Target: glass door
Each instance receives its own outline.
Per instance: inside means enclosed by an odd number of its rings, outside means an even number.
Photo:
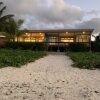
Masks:
[[[57,37],[48,37],[48,41],[50,45],[55,45],[57,41]]]

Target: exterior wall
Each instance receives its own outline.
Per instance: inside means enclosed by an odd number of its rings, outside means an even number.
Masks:
[[[50,43],[48,44],[52,44],[52,45],[58,42],[60,43],[64,43],[65,45],[65,43],[78,42],[89,43],[90,42],[90,38],[91,34],[87,32],[86,33],[80,32],[81,33],[75,32],[77,33],[74,32],[72,33],[57,33],[56,35],[52,34],[53,35],[50,34],[49,36],[49,33],[46,37],[49,39],[45,39],[49,41],[46,41]]]
[[[6,44],[7,40],[6,38],[1,38],[0,36],[0,46],[2,46]]]
[[[24,42],[44,42],[45,40],[45,34],[43,33],[26,33],[20,36],[21,37],[17,37],[16,36],[15,41]]]
[[[92,31],[91,30],[87,31],[79,30],[80,31],[76,30],[78,31],[70,31],[72,32],[68,31],[70,32],[66,31],[62,32],[61,30],[61,32],[57,31],[56,32],[52,31],[48,32],[43,31],[42,33],[42,31],[38,32],[29,32],[24,34],[19,37],[15,37],[15,41],[24,42],[45,42],[49,44],[50,45],[58,45],[59,42],[59,46],[61,43],[61,45],[65,45],[72,42],[77,42],[88,43],[89,45]]]

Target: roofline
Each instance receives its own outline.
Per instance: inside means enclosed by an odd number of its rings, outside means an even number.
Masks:
[[[86,31],[87,33],[87,31],[92,33],[94,30],[95,29],[49,29],[47,30],[28,30],[28,32],[32,33],[33,32],[37,32],[35,33],[40,32],[74,32],[72,31],[77,32]]]

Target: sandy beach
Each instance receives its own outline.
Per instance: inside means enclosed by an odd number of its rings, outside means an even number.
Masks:
[[[9,67],[0,69],[0,100],[100,100],[100,71],[98,70],[90,70],[75,68],[71,66],[73,62],[68,57],[63,54],[49,54],[49,55],[36,61],[23,66],[21,68],[17,68]]]

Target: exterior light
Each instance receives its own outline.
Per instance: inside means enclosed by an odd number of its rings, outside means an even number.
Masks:
[[[86,32],[83,32],[84,35]]]
[[[68,32],[65,33],[68,34]]]

